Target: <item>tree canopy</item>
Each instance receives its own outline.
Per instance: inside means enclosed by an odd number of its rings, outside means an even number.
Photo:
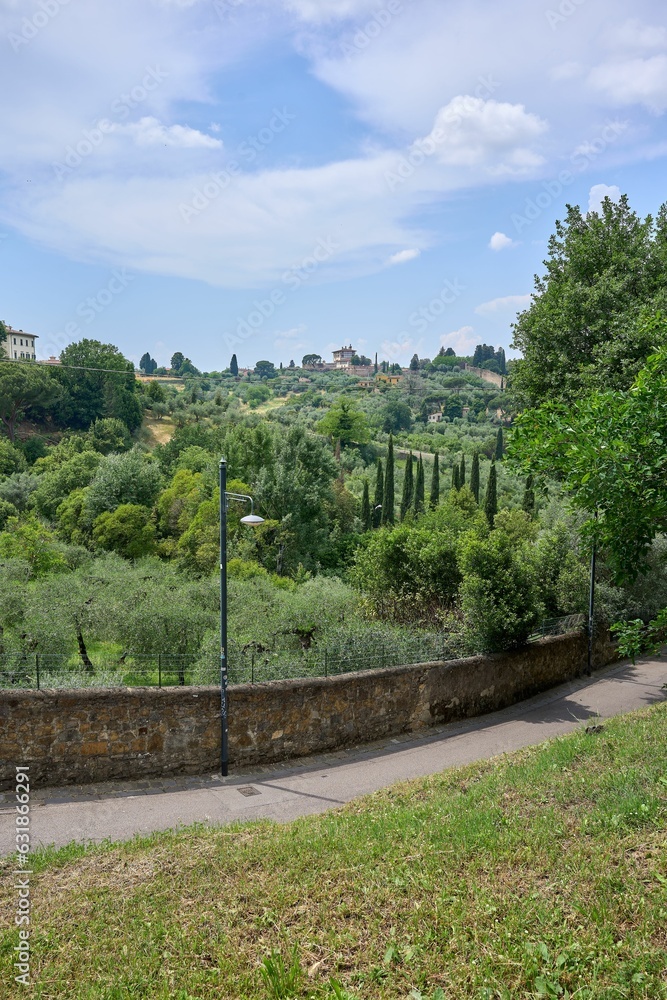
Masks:
[[[664,488],[667,465],[667,346],[650,357],[627,392],[594,392],[570,404],[550,402],[522,414],[515,423],[510,452],[526,474],[558,478],[569,495],[572,505],[589,514],[587,529],[603,546],[619,580],[633,580],[645,566],[649,546],[658,533],[667,531],[667,493]],[[655,321],[667,335],[667,320],[658,316]]]
[[[52,376],[52,371],[40,367],[33,363],[5,362],[0,365],[0,420],[6,429],[10,440],[14,442],[17,423],[35,407],[47,407],[61,396],[60,386]]]
[[[630,208],[626,195],[617,203],[605,198],[601,214],[592,211],[583,215],[579,207],[568,206],[565,222],[556,222],[556,231],[549,241],[549,255],[545,262],[546,274],[536,277],[532,303],[515,322],[513,347],[521,351],[524,357],[514,363],[509,385],[520,405],[536,406],[547,400],[574,400],[584,390],[628,389],[647,357],[665,341],[656,338],[664,333],[646,323],[646,317],[667,306],[667,204],[662,206],[655,220],[649,215],[643,220]]]

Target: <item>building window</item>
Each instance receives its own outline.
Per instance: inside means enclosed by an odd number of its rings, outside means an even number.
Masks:
[[[13,339],[13,344],[16,345],[17,341],[15,337]]]
[[[17,359],[17,353],[18,352],[14,351],[14,358]]]

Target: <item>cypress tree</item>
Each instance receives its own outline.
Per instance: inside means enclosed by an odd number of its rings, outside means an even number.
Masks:
[[[495,459],[499,461],[503,460],[504,452],[504,448],[503,431],[502,427],[499,427],[496,438]]]
[[[460,465],[459,470],[459,490],[465,485],[466,479],[466,474],[465,455],[462,453]]]
[[[480,487],[480,472],[479,455],[476,451],[473,457],[470,478],[470,489],[477,503],[479,503]]]
[[[494,527],[494,519],[498,509],[497,504],[497,476],[495,462],[492,462],[488,479],[484,504],[484,509],[490,528]]]
[[[363,530],[366,531],[370,530],[371,526],[371,513],[369,487],[368,481],[366,478],[364,482],[361,509],[361,519]]]
[[[234,377],[238,377],[238,370],[239,372],[238,366],[237,357],[234,352],[231,359],[229,369],[230,367],[230,372]]]
[[[384,479],[382,462],[378,458],[377,465],[377,473],[372,515],[372,525],[376,528],[380,526],[381,522],[384,491]]]
[[[458,463],[455,463],[452,468],[452,484],[451,489],[459,491],[459,480],[460,468]]]
[[[378,375],[378,367],[377,352],[375,353],[374,370],[374,374]]]
[[[414,495],[414,510],[415,516],[424,512],[425,490],[425,482],[423,462],[421,455],[420,456],[417,467]]]
[[[435,509],[439,503],[440,491],[439,468],[439,456],[437,451],[434,456],[434,461],[431,484],[429,504],[431,509]]]
[[[395,519],[394,506],[394,460],[393,437],[390,433],[389,440],[386,467],[384,490],[384,504],[382,512],[382,524],[393,524]]]
[[[532,517],[534,517],[535,511],[535,496],[533,484],[533,476],[529,475],[526,481],[522,504],[522,509]]]
[[[404,520],[413,503],[414,490],[412,460],[412,452],[410,452],[406,464],[400,508],[400,520]]]

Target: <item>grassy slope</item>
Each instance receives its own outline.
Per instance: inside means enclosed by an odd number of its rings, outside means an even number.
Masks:
[[[518,754],[389,789],[333,813],[283,826],[264,824],[214,830],[201,828],[89,851],[74,847],[36,857],[33,890],[35,996],[54,998],[266,998],[274,995],[263,982],[259,965],[274,948],[287,956],[295,944],[304,973],[297,997],[408,998],[512,998],[554,996],[601,999],[667,997],[667,704],[606,723],[601,734],[578,733]],[[10,984],[14,933],[5,936],[1,955],[0,984]],[[11,880],[4,879],[3,912],[12,902]],[[343,985],[337,995],[329,984],[332,975]]]

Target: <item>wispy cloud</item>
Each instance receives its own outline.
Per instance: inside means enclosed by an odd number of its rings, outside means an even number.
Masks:
[[[145,116],[134,122],[127,124],[114,124],[113,129],[114,133],[130,135],[138,146],[162,146],[186,149],[222,149],[223,145],[222,141],[190,127],[178,124],[167,126],[159,122],[157,118],[150,116]]]
[[[419,257],[421,253],[420,249],[414,248],[403,250],[391,255],[388,259],[387,263],[390,265],[395,265],[405,263],[415,259]]]
[[[511,295],[497,298],[481,304],[476,307],[474,311],[478,314],[483,316],[487,316],[506,311],[515,311],[522,310],[528,307],[532,298],[532,294],[524,295]]]

